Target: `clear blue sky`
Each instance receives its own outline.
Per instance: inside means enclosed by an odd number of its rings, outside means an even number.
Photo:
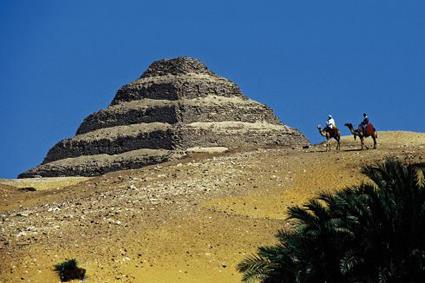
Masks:
[[[120,86],[137,78],[153,60],[184,55],[200,58],[212,70],[237,82],[245,94],[272,107],[284,123],[300,129],[314,142],[322,141],[316,130],[316,125],[324,122],[328,113],[332,113],[340,126],[347,121],[360,122],[362,112],[366,111],[379,130],[409,130],[425,132],[425,1],[362,0],[354,1],[299,0],[285,1],[238,1],[224,0],[206,1],[115,1],[0,0],[0,116],[1,120],[0,165],[0,177],[13,177],[23,171],[40,163],[49,148],[61,139],[72,136],[85,116],[108,105]]]

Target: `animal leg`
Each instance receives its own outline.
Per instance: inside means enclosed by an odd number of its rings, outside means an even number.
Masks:
[[[337,142],[336,149],[337,150],[341,149],[340,148],[340,138],[336,137],[338,138],[335,138],[336,142]]]

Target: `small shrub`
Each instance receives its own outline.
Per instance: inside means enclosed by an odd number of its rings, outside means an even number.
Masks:
[[[76,279],[83,280],[84,280],[85,276],[86,270],[83,268],[78,267],[78,264],[76,259],[68,259],[70,260],[65,260],[65,261],[58,264],[54,265],[54,271],[57,272],[61,280],[61,281],[65,282]]]
[[[37,191],[37,189],[33,187],[22,187],[24,188],[19,188],[19,191],[28,192],[32,192]]]

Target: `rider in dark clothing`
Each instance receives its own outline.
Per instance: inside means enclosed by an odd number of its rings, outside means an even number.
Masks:
[[[369,123],[369,119],[366,113],[363,113],[363,120],[359,126],[359,130],[360,129],[364,132],[365,132],[367,127]]]

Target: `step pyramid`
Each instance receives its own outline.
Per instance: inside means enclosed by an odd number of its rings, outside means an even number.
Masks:
[[[270,108],[246,97],[235,83],[212,72],[199,60],[187,57],[180,57],[175,59],[154,61],[140,78],[122,87],[117,93],[109,106],[85,118],[74,137],[65,139],[59,142],[50,149],[41,165],[22,173],[17,177],[92,176],[99,175],[112,171],[137,168],[169,160],[182,155],[194,148],[204,148],[225,147],[231,149],[239,148],[243,149],[273,146],[299,147],[310,144],[304,135],[297,130],[282,124]]]

